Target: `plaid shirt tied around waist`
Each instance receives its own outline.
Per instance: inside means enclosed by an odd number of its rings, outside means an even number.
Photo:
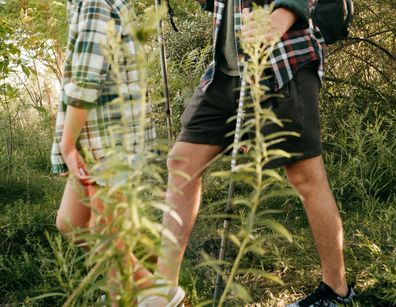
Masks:
[[[149,104],[143,108],[140,98],[139,75],[134,64],[136,52],[136,46],[128,33],[127,28],[130,5],[128,0],[68,0],[67,5],[69,28],[69,32],[60,101],[56,121],[55,135],[51,153],[52,173],[56,174],[66,172],[67,168],[61,155],[59,146],[62,136],[66,110],[68,105],[81,108],[89,109],[88,117],[77,142],[77,146],[82,153],[87,153],[95,162],[105,158],[107,149],[120,146],[128,153],[135,153],[141,139],[149,142],[155,138],[155,131],[151,123],[150,114],[151,110]],[[114,40],[121,44],[117,56],[118,65],[116,69],[109,64],[105,55],[105,50],[108,46],[109,38],[106,33],[110,19],[114,24]],[[145,130],[141,129],[141,118],[142,112],[146,113]]]
[[[316,4],[316,0],[275,0],[275,7],[284,7],[294,12],[298,19],[294,25],[282,36],[280,41],[277,43],[269,60],[271,68],[271,73],[274,78],[273,90],[278,90],[291,80],[297,71],[305,65],[311,62],[318,62],[318,67],[317,71],[319,79],[323,80],[324,72],[324,61],[326,46],[325,48],[324,40],[318,28],[313,26],[309,21],[310,12]],[[214,25],[213,40],[214,44],[212,61],[201,79],[200,85],[203,90],[207,89],[213,80],[217,64],[217,47],[219,34],[225,7],[225,1],[234,1],[234,25],[235,37],[239,37],[242,27],[242,9],[251,7],[252,2],[267,5],[273,1],[265,0],[259,1],[243,0],[208,0],[203,8],[209,11],[213,11]],[[236,45],[238,50],[238,56],[243,55],[237,39]],[[240,72],[242,75],[242,66],[240,65]]]

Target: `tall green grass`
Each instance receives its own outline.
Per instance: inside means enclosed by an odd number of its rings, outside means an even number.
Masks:
[[[322,92],[321,111],[325,162],[332,187],[341,210],[345,231],[345,249],[348,280],[356,280],[360,306],[392,306],[396,300],[395,227],[396,216],[395,175],[396,168],[394,128],[395,118],[394,101],[387,96],[346,84],[340,86],[328,82]],[[23,111],[13,127],[14,147],[11,172],[9,168],[4,135],[9,133],[6,114],[2,108],[0,119],[0,304],[35,306],[60,306],[74,290],[90,268],[83,253],[60,236],[54,225],[56,213],[64,187],[64,178],[49,176],[49,156],[53,124],[44,113]],[[242,259],[241,266],[268,272],[280,277],[286,285],[281,286],[257,275],[239,274],[235,280],[249,291],[252,301],[267,306],[281,306],[305,295],[315,288],[320,278],[319,262],[303,210],[297,197],[273,198],[261,204],[257,212],[262,213],[269,209],[280,210],[277,214],[272,215],[278,222],[286,226],[293,238],[293,243],[289,243],[272,232],[257,230],[256,237],[265,236],[261,246],[265,252],[260,255],[249,254]],[[203,260],[203,252],[216,258],[219,248],[218,233],[222,226],[223,205],[215,203],[224,200],[227,194],[228,179],[206,176],[204,182],[201,213],[193,232],[182,269],[181,284],[187,291],[190,301],[195,305],[212,297],[215,277],[215,272],[211,267],[199,266]],[[168,31],[169,62],[175,123],[183,109],[210,55],[208,44],[201,42],[210,35],[210,19],[189,5],[182,12],[195,14],[192,24],[179,22],[179,27],[192,37],[182,46],[190,45],[191,49],[185,50],[177,44],[178,36]],[[149,71],[153,81],[150,93],[154,99],[160,99],[159,71],[154,61]],[[236,186],[236,195],[241,198],[251,191],[247,185],[241,184]],[[87,304],[93,304],[100,292],[93,289],[84,299]],[[228,162],[221,162],[211,167],[210,172],[228,169]],[[163,126],[161,107],[158,103],[156,116],[158,124]],[[235,249],[230,251],[231,259],[238,254]],[[385,83],[379,90],[385,93],[388,89]],[[277,188],[286,188],[285,182],[279,182]],[[37,300],[31,299],[44,294],[50,295]],[[232,230],[238,231],[238,224],[234,223]],[[99,276],[94,282],[100,283],[104,280]],[[201,30],[197,34],[195,25],[199,25]],[[162,174],[164,181],[167,174]]]

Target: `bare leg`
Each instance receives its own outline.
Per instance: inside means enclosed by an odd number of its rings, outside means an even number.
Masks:
[[[178,284],[179,274],[182,261],[192,228],[195,222],[200,203],[201,189],[201,174],[208,162],[221,152],[221,147],[216,145],[208,145],[179,142],[174,145],[168,160],[169,179],[166,201],[172,205],[184,223],[180,226],[173,218],[166,214],[164,216],[164,226],[172,232],[178,240],[180,246],[176,246],[170,241],[163,239],[162,246],[162,256],[158,259],[157,270],[158,273],[168,279],[171,284],[175,286]],[[187,179],[179,174],[182,173],[186,174],[192,178]],[[176,156],[179,159],[171,159]]]
[[[90,220],[91,212],[90,208],[83,203],[82,199],[84,196],[84,191],[82,186],[75,182],[69,177],[66,183],[65,189],[57,215],[56,221],[56,225],[59,230],[62,234],[67,234],[71,232],[75,227],[86,228]]]
[[[345,274],[343,250],[343,229],[341,220],[338,209],[329,185],[322,157],[316,157],[294,163],[285,167],[289,182],[296,188],[296,190],[300,193],[317,248],[320,257],[323,277],[323,281],[327,284],[339,295],[347,295],[347,288]]]
[[[105,208],[105,205],[99,197],[95,196],[98,189],[97,185],[90,185],[86,190],[90,198],[91,214],[89,224],[90,230],[94,233],[100,231],[101,226],[112,221],[114,215],[110,214],[106,217],[103,213]],[[137,287],[141,288],[151,287],[152,283],[149,278],[153,274],[142,266],[134,255],[126,252],[125,243],[122,239],[118,239],[113,246],[124,255],[124,266],[132,266],[131,268],[134,272],[132,277],[134,281],[142,280]],[[116,278],[118,270],[117,271],[117,266],[112,264],[108,274],[108,283],[116,287],[116,288],[120,286]],[[110,298],[112,302],[112,307],[118,307],[117,296],[116,292],[110,293]],[[123,196],[120,192],[118,195],[114,196],[115,200],[120,202],[123,201]],[[117,228],[110,231],[116,232]],[[137,301],[133,304],[136,305]]]
[[[102,212],[104,208],[103,202],[100,199],[92,197],[96,194],[97,187],[93,185],[86,187],[81,186],[80,184],[69,177],[66,184],[63,196],[56,220],[57,227],[62,234],[69,235],[76,227],[90,229],[94,231],[98,227],[97,223],[101,224],[105,222],[104,220],[97,220],[95,211],[98,212]],[[135,272],[133,277],[135,281],[153,274],[146,269],[140,266]],[[138,265],[137,259],[132,255],[126,255],[126,261],[131,261],[134,265]],[[84,197],[90,197],[90,206],[95,207],[95,210],[91,210],[89,206],[85,205],[83,201]],[[115,247],[122,251],[124,248],[123,242],[118,242]],[[138,285],[143,288],[148,286],[151,284],[147,281]],[[111,271],[109,275],[110,282],[112,282],[111,276],[115,273]],[[117,306],[119,304],[113,304],[113,306]],[[77,237],[76,242],[79,242]]]

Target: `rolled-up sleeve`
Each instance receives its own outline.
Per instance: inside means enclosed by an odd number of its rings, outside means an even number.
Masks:
[[[107,40],[106,31],[108,22],[111,18],[112,7],[104,0],[86,0],[82,2],[80,12],[78,15],[78,19],[74,25],[77,29],[77,37],[72,51],[71,64],[71,77],[69,82],[64,85],[65,103],[77,107],[89,109],[95,107],[98,99],[101,94],[104,83],[107,77],[109,66],[101,49],[101,45]]]
[[[293,12],[298,18],[297,22],[299,22],[308,25],[309,13],[309,9],[308,0],[275,0],[275,7],[280,7],[285,8]]]

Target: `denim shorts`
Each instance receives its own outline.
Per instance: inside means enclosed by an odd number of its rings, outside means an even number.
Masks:
[[[291,154],[291,158],[280,158],[272,161],[265,167],[272,168],[321,155],[322,149],[320,130],[319,107],[318,103],[321,84],[313,65],[308,65],[301,68],[295,75],[293,79],[281,88],[278,94],[262,102],[262,106],[270,108],[284,124],[282,128],[275,124],[266,125],[261,132],[266,135],[282,131],[290,131],[297,132],[300,136],[287,136],[284,141],[274,145],[269,149],[281,149]],[[240,85],[240,78],[227,75],[217,70],[213,82],[205,92],[198,85],[192,98],[181,117],[182,131],[177,141],[202,144],[218,145],[225,149],[233,142],[233,135],[226,136],[235,129],[235,121],[228,122],[229,117],[236,116]]]

